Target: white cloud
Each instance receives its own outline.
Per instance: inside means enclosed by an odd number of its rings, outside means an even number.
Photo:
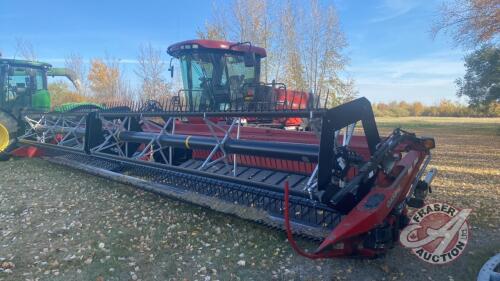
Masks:
[[[385,102],[394,100],[421,101],[430,104],[435,103],[444,98],[449,99],[456,99],[456,91],[455,80],[463,75],[465,71],[462,60],[453,55],[453,57],[440,54],[435,54],[426,57],[404,60],[395,61],[383,60],[375,60],[353,65],[349,70],[356,82],[356,85],[360,95],[365,96],[373,101],[383,101]]]
[[[382,4],[376,10],[377,16],[369,20],[372,23],[376,23],[386,21],[398,17],[407,13],[419,5],[420,1],[410,0],[384,0]]]
[[[136,59],[119,59],[119,63],[122,64],[138,64],[138,60]]]

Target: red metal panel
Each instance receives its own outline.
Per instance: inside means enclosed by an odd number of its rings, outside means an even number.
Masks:
[[[43,156],[43,152],[39,149],[37,147],[29,146],[26,146],[18,148],[11,152],[11,156],[12,155],[16,157],[25,157],[30,158],[39,157]]]
[[[228,50],[245,53],[250,52],[254,53],[262,57],[266,57],[266,52],[264,48],[257,47],[252,45],[251,47],[247,44],[243,44],[237,45],[237,43],[233,42],[217,40],[210,40],[198,39],[196,40],[189,40],[180,42],[169,46],[167,52],[171,55],[175,57],[177,52],[180,51],[182,46],[190,45],[194,45],[194,44],[198,45],[198,48],[210,49],[221,50]]]
[[[390,186],[375,186],[342,220],[340,224],[334,229],[318,248],[317,252],[322,252],[327,250],[336,243],[363,233],[367,232],[383,222],[395,205],[400,202],[408,192],[412,181],[415,177],[422,162],[425,157],[425,153],[415,151],[411,151],[406,154],[404,158],[397,163],[397,166],[401,167],[401,171],[396,179],[392,182]],[[371,196],[376,195],[383,195],[383,200],[375,207],[367,208],[367,203]]]

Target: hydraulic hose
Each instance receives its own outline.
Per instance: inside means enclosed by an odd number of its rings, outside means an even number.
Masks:
[[[312,259],[316,259],[331,258],[336,256],[334,252],[328,253],[310,253],[299,247],[293,237],[293,233],[291,227],[289,215],[289,185],[288,180],[285,181],[284,196],[284,218],[285,228],[287,236],[288,241],[295,252],[302,256]]]

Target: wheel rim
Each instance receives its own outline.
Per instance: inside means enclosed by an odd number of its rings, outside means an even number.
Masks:
[[[7,129],[4,125],[0,123],[0,152],[3,152],[8,146],[10,142],[10,138],[9,133]]]

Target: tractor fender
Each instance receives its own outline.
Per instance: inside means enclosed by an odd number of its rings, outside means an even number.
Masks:
[[[0,161],[4,161],[9,159],[9,153],[16,144],[17,136],[19,128],[18,125],[18,121],[10,113],[0,110]]]

